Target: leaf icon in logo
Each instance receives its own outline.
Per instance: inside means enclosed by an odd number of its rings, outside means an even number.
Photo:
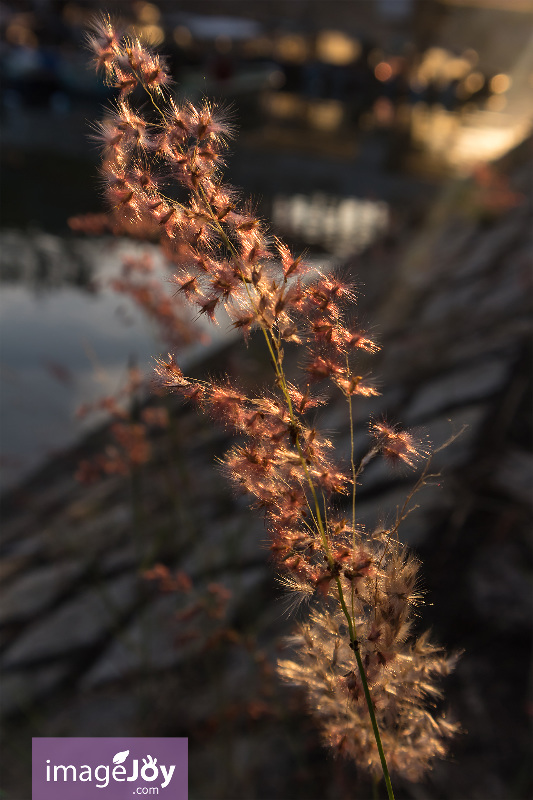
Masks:
[[[114,757],[112,762],[115,764],[119,764],[125,761],[129,754],[129,750],[128,750],[117,753]]]

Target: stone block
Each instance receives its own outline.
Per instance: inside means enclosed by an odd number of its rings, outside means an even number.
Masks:
[[[220,626],[224,627],[226,623],[201,612],[192,619],[192,626],[189,621],[176,618],[177,611],[202,598],[206,588],[205,583],[203,588],[187,594],[185,600],[182,594],[172,593],[158,596],[144,608],[118,637],[114,639],[100,659],[82,680],[82,687],[88,688],[143,672],[167,669],[192,658],[202,652],[208,638]],[[225,618],[230,620],[241,604],[249,601],[248,595],[264,581],[265,571],[256,569],[239,575],[224,575],[219,582],[232,591]]]
[[[60,563],[37,567],[18,576],[3,593],[0,608],[0,625],[28,619],[39,614],[44,611],[79,578],[83,570],[83,562],[68,561]]]
[[[14,674],[7,674],[2,677],[2,687],[0,695],[0,716],[5,716],[19,712],[27,711],[40,698],[55,688],[67,676],[67,670],[64,665],[55,664],[26,672],[18,672]]]
[[[493,485],[507,494],[514,499],[532,506],[533,501],[533,455],[528,451],[516,448],[509,448],[503,455],[493,478]]]
[[[12,668],[44,659],[56,657],[66,657],[80,648],[88,647],[103,639],[117,624],[126,611],[134,604],[138,578],[136,574],[127,574],[93,587],[74,598],[65,602],[44,619],[26,628],[6,652],[2,662],[3,668]]]
[[[412,424],[429,417],[441,411],[485,399],[504,387],[509,370],[509,364],[504,359],[491,359],[490,361],[474,362],[455,371],[423,385],[415,395],[404,417],[406,423]]]

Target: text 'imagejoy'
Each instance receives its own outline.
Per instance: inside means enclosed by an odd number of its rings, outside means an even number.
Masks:
[[[187,738],[87,738],[47,738],[33,739],[32,782],[34,800],[72,800],[73,795],[80,800],[92,800],[100,797],[117,799],[141,795],[166,797],[175,800],[187,800]]]

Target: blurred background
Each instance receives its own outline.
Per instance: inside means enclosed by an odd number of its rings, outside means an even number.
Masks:
[[[239,498],[232,498],[213,460],[227,449],[229,437],[187,409],[147,392],[154,357],[169,350],[169,323],[161,324],[161,299],[151,280],[167,288],[171,271],[152,245],[103,234],[97,147],[90,135],[115,96],[92,71],[83,40],[97,3],[48,0],[0,2],[1,152],[0,260],[0,353],[2,540],[0,627],[1,702],[3,719],[0,797],[28,800],[31,736],[165,735],[190,737],[190,800],[369,799],[372,789],[354,767],[327,754],[301,697],[278,683],[273,666],[293,625],[270,567],[263,521]],[[109,0],[105,10],[120,19],[124,30],[168,54],[176,96],[196,102],[206,96],[229,108],[237,132],[228,156],[227,176],[289,245],[326,269],[339,269],[360,287],[359,314],[384,349],[369,363],[383,396],[357,409],[356,440],[363,453],[369,413],[417,427],[438,447],[466,425],[463,434],[435,458],[442,484],[425,488],[404,527],[404,538],[421,555],[427,602],[419,622],[450,650],[465,651],[446,689],[446,705],[465,731],[423,786],[398,785],[398,798],[521,800],[531,795],[531,695],[529,677],[533,564],[530,539],[533,480],[531,346],[533,8],[529,0],[188,0],[151,3]],[[252,386],[268,377],[268,363],[253,338],[246,352],[226,324],[195,335],[179,357],[195,374],[237,373]],[[369,526],[388,522],[416,479],[375,465],[362,484],[357,518]],[[349,433],[344,407],[333,400],[317,422],[335,436],[341,458],[348,452]],[[89,213],[96,236],[87,236],[71,218]],[[298,357],[288,352],[288,363],[297,371]]]

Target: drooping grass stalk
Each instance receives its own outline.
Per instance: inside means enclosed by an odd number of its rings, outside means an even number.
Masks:
[[[260,326],[265,339],[276,375],[278,384],[286,403],[291,423],[295,432],[294,440],[305,476],[313,499],[317,527],[328,562],[329,567],[333,570],[334,563],[314,483],[312,479],[300,444],[298,422],[295,416],[280,353],[280,348],[273,331],[261,323]],[[336,581],[340,605],[347,621],[351,646],[354,653],[363,688],[389,799],[394,800],[394,795],[385,755],[364,666],[360,655],[355,622],[347,607],[341,582],[337,576]],[[352,524],[353,534],[355,538],[355,501],[357,477],[362,468],[356,469],[354,461],[354,440],[352,398],[348,393],[351,446],[352,492]],[[222,236],[227,247],[234,250],[233,246],[218,221],[205,195],[203,199],[208,208],[217,230]],[[255,306],[247,281],[243,281],[247,295],[252,305]]]
[[[231,128],[210,104],[177,104],[165,89],[171,78],[162,59],[136,40],[119,40],[109,17],[96,22],[90,44],[97,65],[122,94],[115,113],[101,126],[106,193],[119,227],[130,231],[145,228],[177,266],[176,290],[213,322],[220,303],[247,337],[253,326],[261,329],[275,374],[276,397],[267,392],[252,399],[227,383],[186,379],[173,357],[158,361],[158,371],[165,384],[248,438],[245,446],[235,446],[222,463],[237,488],[249,492],[263,508],[272,540],[272,550],[289,588],[318,601],[295,639],[296,655],[293,661],[278,661],[278,670],[286,680],[305,685],[312,710],[321,720],[324,740],[339,753],[349,755],[375,775],[383,772],[389,800],[394,798],[387,759],[395,771],[412,780],[422,776],[435,756],[443,754],[442,740],[453,733],[453,725],[430,716],[423,698],[437,675],[446,674],[450,664],[423,635],[415,639],[409,635],[411,608],[418,598],[415,588],[417,565],[398,541],[396,529],[410,509],[399,510],[395,526],[369,536],[356,528],[357,477],[376,454],[413,467],[420,452],[413,436],[382,420],[370,423],[374,443],[356,466],[354,435],[353,394],[370,397],[377,391],[350,369],[349,353],[379,349],[364,333],[346,321],[346,305],[354,300],[352,287],[334,276],[321,276],[308,283],[300,278],[312,270],[276,239],[278,262],[258,218],[237,203],[234,191],[223,185],[220,167],[225,140]],[[325,499],[347,492],[350,478],[335,467],[326,452],[332,444],[306,422],[306,411],[324,402],[288,381],[283,363],[285,341],[303,345],[311,360],[306,369],[312,380],[330,380],[347,398],[350,429],[351,523],[339,518]],[[147,92],[160,120],[155,125],[143,119],[125,98],[138,85]],[[160,191],[159,166],[188,191],[189,205],[178,202]]]
[[[264,337],[276,375],[278,385],[284,398],[294,432],[294,441],[313,501],[315,511],[314,517],[330,570],[334,569],[334,561],[329,544],[315,485],[311,477],[300,443],[298,421],[295,416],[292,401],[288,390],[286,376],[283,368],[279,342],[275,337],[273,329],[268,329],[260,320],[260,327]],[[347,607],[341,582],[337,576],[336,583],[340,605],[347,622],[351,647],[354,653],[363,688],[389,799],[394,800],[394,795],[378,725],[363,663],[360,655],[355,622]],[[355,542],[355,506],[356,482],[360,469],[356,470],[354,459],[354,444],[352,398],[348,393],[351,445],[352,493],[352,529]],[[198,197],[202,200],[210,215],[213,226],[228,249],[237,255],[233,244],[222,227],[207,197],[200,187]],[[257,308],[247,280],[242,276],[244,287],[250,303],[257,313]],[[141,80],[140,82],[164,123],[164,114],[154,100],[152,94]]]

